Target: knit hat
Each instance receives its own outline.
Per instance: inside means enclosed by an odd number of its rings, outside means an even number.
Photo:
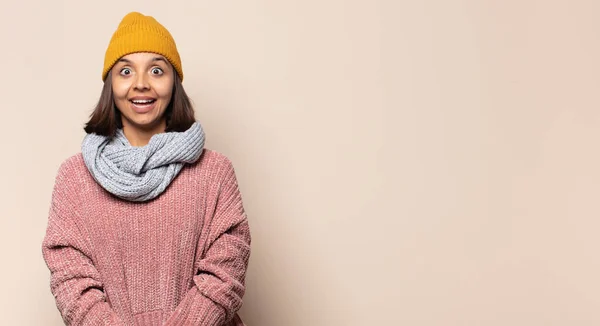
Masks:
[[[128,54],[139,52],[147,52],[156,53],[162,55],[171,63],[178,74],[181,80],[183,80],[183,73],[180,56],[177,50],[175,41],[167,29],[152,17],[136,12],[129,12],[122,20],[112,37],[105,54],[104,65],[102,76],[102,80],[104,81],[113,65],[122,57]]]

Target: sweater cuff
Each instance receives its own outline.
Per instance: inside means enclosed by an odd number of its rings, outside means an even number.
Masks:
[[[147,312],[143,313],[137,314],[134,317],[135,326],[152,326],[161,325],[163,321],[162,318],[162,310],[155,310]]]
[[[83,321],[82,325],[99,326],[125,326],[125,325],[111,308],[107,302],[98,302],[87,312]]]
[[[219,326],[224,323],[226,316],[224,309],[206,297],[202,295],[197,287],[193,286],[188,292],[185,297],[166,323],[165,326],[201,325],[206,326]]]

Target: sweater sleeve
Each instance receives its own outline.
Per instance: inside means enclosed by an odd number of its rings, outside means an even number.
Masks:
[[[124,325],[108,304],[99,273],[92,262],[92,249],[81,226],[77,224],[78,209],[76,188],[73,184],[75,177],[73,169],[69,168],[68,160],[60,166],[53,189],[46,233],[42,243],[42,253],[47,266],[50,271],[50,289],[55,298],[57,307],[66,325],[106,325],[117,326]]]
[[[208,237],[199,241],[198,247],[198,258],[194,265],[195,270],[194,285],[186,294],[166,323],[167,326],[192,325],[215,326],[224,325],[232,319],[241,307],[245,288],[245,277],[250,254],[250,244],[251,240],[249,227],[233,166],[229,160],[225,158],[226,162],[220,185],[215,210],[211,219],[205,219],[211,224],[205,227]]]

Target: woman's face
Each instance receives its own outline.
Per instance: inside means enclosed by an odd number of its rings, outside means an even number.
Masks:
[[[112,87],[115,104],[121,113],[123,126],[137,129],[148,130],[164,127],[165,118],[164,114],[170,102],[174,83],[174,70],[168,61],[163,56],[152,53],[134,53],[122,57],[114,66],[111,71]]]

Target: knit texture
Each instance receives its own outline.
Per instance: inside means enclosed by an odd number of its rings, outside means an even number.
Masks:
[[[110,70],[119,59],[128,54],[139,52],[150,52],[163,55],[173,66],[182,81],[183,79],[183,72],[181,60],[174,39],[168,30],[153,17],[144,15],[138,12],[131,12],[123,17],[117,29],[113,34],[106,50],[102,75],[102,80],[105,80]]]
[[[42,245],[43,257],[51,273],[50,288],[66,325],[154,326],[197,325],[207,326],[230,325],[244,325],[237,313],[241,306],[245,288],[245,278],[250,252],[250,231],[233,165],[226,156],[205,148],[199,160],[192,164],[186,164],[164,193],[152,201],[142,203],[123,200],[111,195],[94,180],[85,165],[80,153],[64,161],[58,170],[53,190],[46,233]]]
[[[152,136],[147,145],[139,147],[131,146],[122,129],[117,129],[116,135],[112,138],[92,133],[85,136],[82,145],[82,153],[84,161],[95,180],[109,192],[125,200],[142,201],[153,199],[161,194],[180,171],[185,163],[195,162],[200,156],[205,142],[205,135],[200,123],[196,121],[191,127],[182,132],[173,132],[159,133]]]

